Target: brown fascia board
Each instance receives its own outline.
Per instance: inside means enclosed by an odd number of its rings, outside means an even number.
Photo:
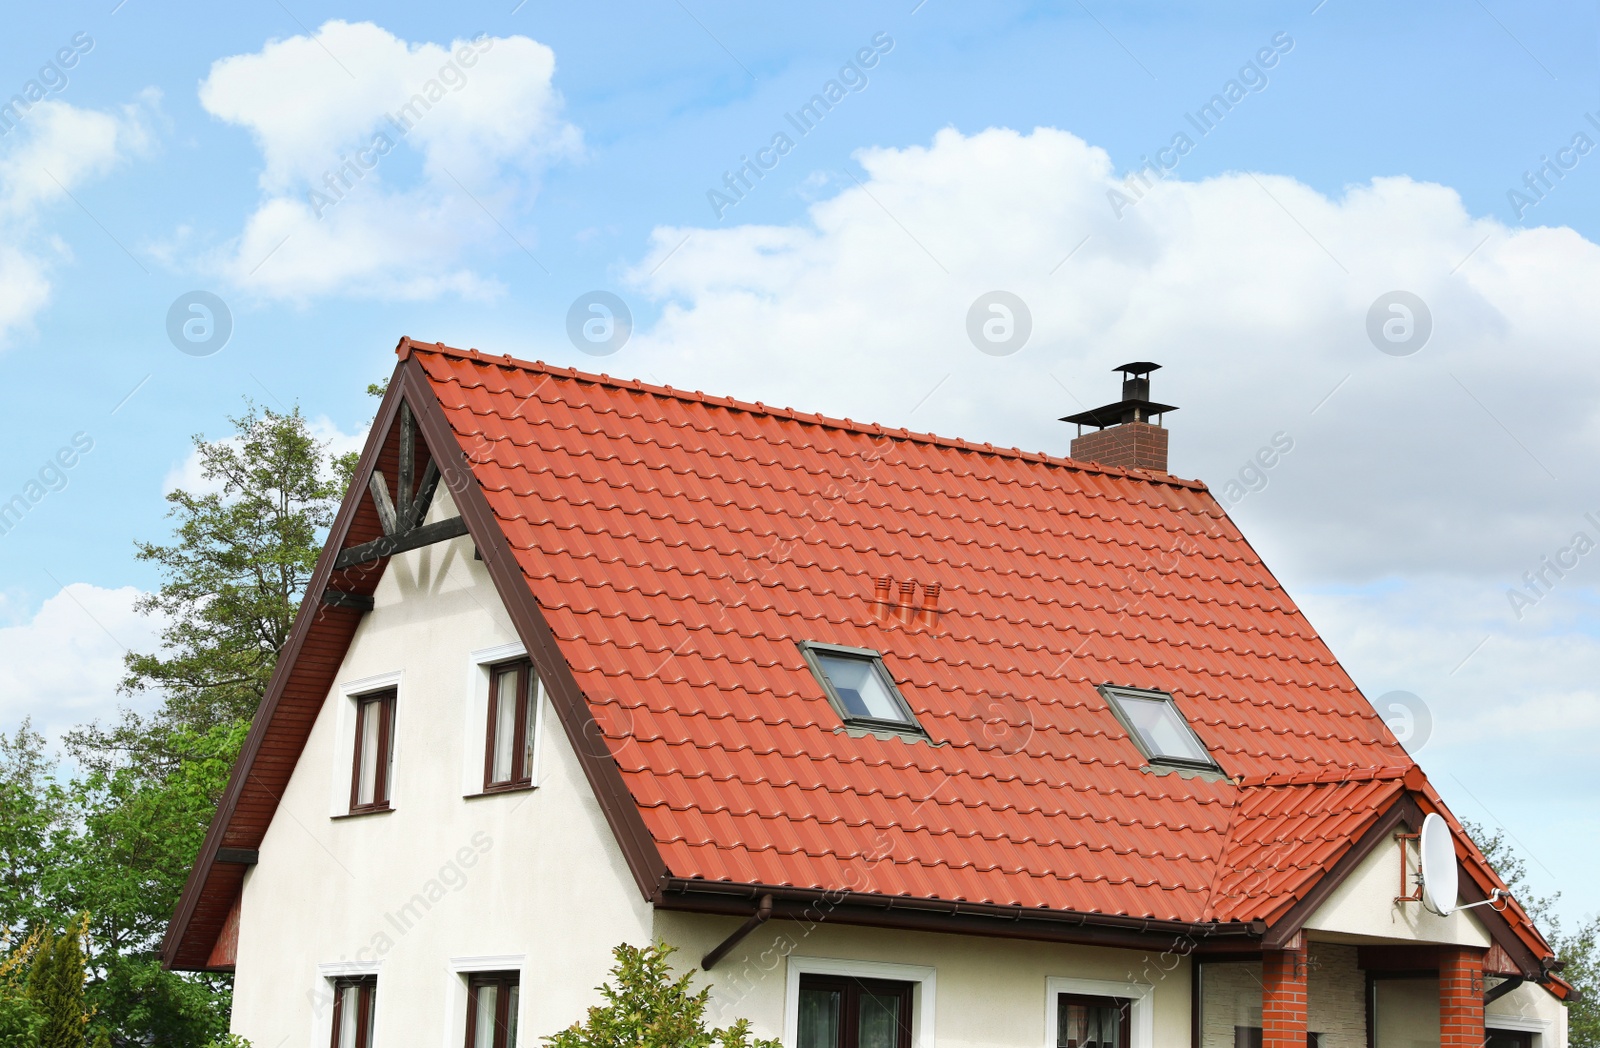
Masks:
[[[1301,899],[1272,921],[1262,943],[1263,949],[1282,949],[1360,864],[1395,833],[1407,828],[1419,828],[1425,814],[1415,795],[1408,792],[1399,795],[1377,820]],[[1490,908],[1482,907],[1475,911],[1493,940],[1504,948],[1530,981],[1537,981],[1543,972],[1541,960],[1504,917]],[[1486,897],[1471,876],[1461,879],[1467,902],[1479,901]],[[1465,872],[1467,863],[1460,863]]]
[[[254,775],[254,766],[307,641],[319,623],[340,624],[346,646],[362,616],[359,610],[324,604],[319,598],[333,574],[333,562],[360,510],[361,501],[396,416],[403,395],[392,379],[356,468],[352,484],[340,506],[291,629],[220,802],[183,889],[161,946],[162,965],[175,970],[204,970],[213,942],[190,943],[191,926],[244,791],[251,781],[277,799],[270,786]],[[264,824],[248,835],[254,840],[228,842],[235,846],[256,847],[265,831]],[[296,760],[305,740],[302,736],[294,746]],[[227,863],[232,873],[242,874],[242,867]],[[220,902],[224,912],[231,904],[232,898]]]
[[[812,925],[826,923],[1074,944],[1159,952],[1176,956],[1244,951],[1253,955],[1266,928],[1262,922],[1188,922],[996,904],[889,896],[879,894],[673,878],[668,879],[653,901],[659,909],[690,913],[748,917],[767,895],[772,899],[771,917]]]
[[[417,424],[430,448],[454,447],[453,460],[440,460],[440,472],[478,548],[498,594],[550,696],[552,704],[644,898],[650,900],[669,873],[589,705],[557,643],[510,544],[438,402],[422,364],[415,356],[409,356],[399,368]]]

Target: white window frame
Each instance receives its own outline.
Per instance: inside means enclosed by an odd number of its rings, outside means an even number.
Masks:
[[[525,1043],[522,1036],[528,1017],[526,954],[507,954],[454,957],[449,959],[448,966],[452,976],[446,989],[445,1016],[445,1040],[442,1048],[460,1048],[465,1043],[469,976],[475,973],[517,971],[520,987],[517,1022],[519,1041]]]
[[[342,700],[337,705],[335,721],[335,750],[330,795],[330,817],[351,816],[350,805],[355,748],[356,708],[359,697],[392,688],[396,694],[394,720],[390,740],[391,763],[395,770],[388,780],[389,808],[399,808],[401,753],[400,723],[404,708],[404,669],[342,682],[336,685]]]
[[[1543,1048],[1556,1043],[1552,1035],[1554,1024],[1554,1020],[1485,1011],[1485,1028],[1517,1032],[1529,1032],[1534,1034],[1534,1048]]]
[[[464,708],[462,774],[462,792],[465,797],[487,796],[484,789],[486,733],[488,729],[488,708],[493,666],[527,656],[527,650],[520,640],[473,651],[469,654],[466,697]],[[533,733],[529,788],[536,789],[540,783],[542,740],[549,711],[545,686],[535,667],[534,675],[538,680],[538,695],[534,705],[535,723],[529,727]]]
[[[783,1045],[798,1045],[798,1004],[801,976],[806,974],[827,975],[905,982],[913,984],[913,1048],[935,1048],[936,968],[891,962],[802,956],[792,955],[788,958],[785,1001]]]
[[[379,1038],[383,1028],[384,1010],[381,1002],[383,983],[381,972],[383,959],[368,962],[360,961],[344,961],[317,964],[319,984],[328,995],[326,1007],[312,1007],[312,1035],[310,1043],[318,1047],[331,1044],[333,1035],[333,989],[337,979],[367,976],[376,977],[378,982],[370,1040],[375,1044],[386,1043]]]
[[[1058,998],[1060,994],[1068,994],[1116,998],[1130,1000],[1130,1048],[1154,1048],[1153,1015],[1153,985],[1129,981],[1101,980],[1054,976],[1046,978],[1045,1027],[1044,1048],[1056,1048],[1058,1031]]]

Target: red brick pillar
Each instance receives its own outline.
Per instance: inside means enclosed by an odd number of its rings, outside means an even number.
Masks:
[[[1263,957],[1263,1004],[1262,1008],[1263,1048],[1305,1048],[1307,1037],[1307,956],[1304,944],[1300,942],[1290,949],[1265,951]]]
[[[1485,950],[1459,947],[1441,947],[1440,954],[1439,994],[1440,1000],[1440,1048],[1481,1048],[1485,1040],[1483,965]]]

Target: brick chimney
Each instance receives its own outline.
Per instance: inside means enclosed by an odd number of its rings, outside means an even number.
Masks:
[[[1098,408],[1068,416],[1061,420],[1078,425],[1078,436],[1071,442],[1070,457],[1104,465],[1166,472],[1168,468],[1168,432],[1161,424],[1163,414],[1178,409],[1174,406],[1152,402],[1149,398],[1150,374],[1161,366],[1151,362],[1132,362],[1112,369],[1123,374],[1122,400]],[[1096,430],[1084,435],[1083,426],[1094,426]]]

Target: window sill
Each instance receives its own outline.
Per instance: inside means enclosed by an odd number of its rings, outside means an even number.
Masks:
[[[535,783],[530,782],[490,787],[477,792],[464,794],[463,798],[467,800],[497,796],[507,794],[525,793],[530,792],[537,788]]]
[[[332,820],[340,820],[380,815],[391,813],[395,810],[392,806],[386,805],[382,807],[365,808],[331,816]]]

